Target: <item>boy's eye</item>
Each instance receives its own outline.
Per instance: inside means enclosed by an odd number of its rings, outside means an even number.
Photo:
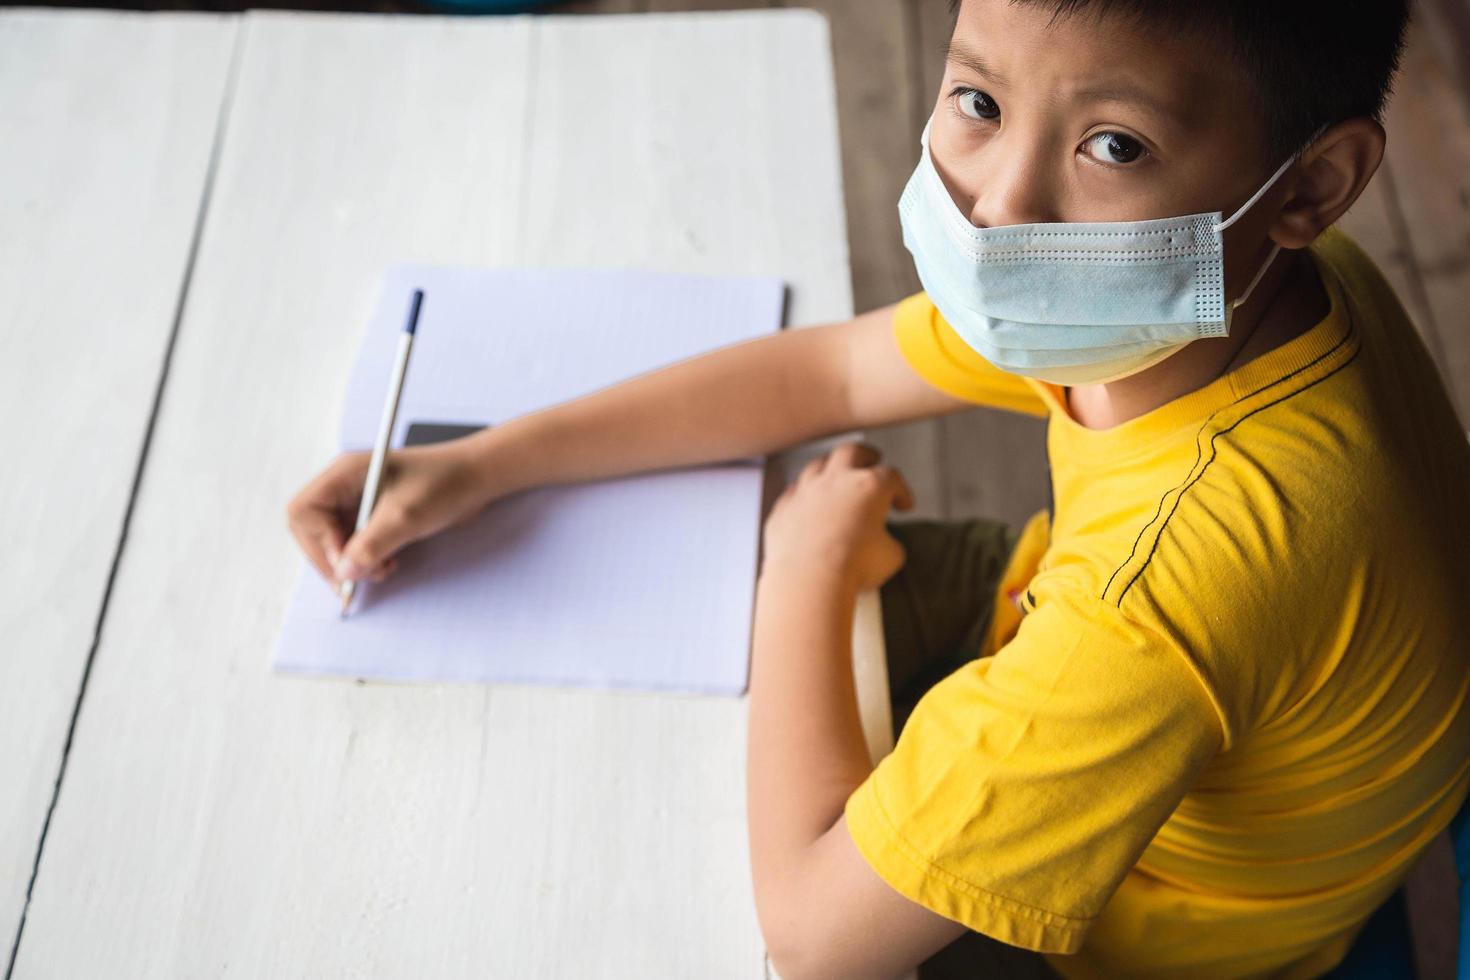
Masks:
[[[1088,155],[1100,162],[1117,165],[1131,163],[1145,155],[1147,151],[1139,141],[1121,133],[1113,132],[1103,132],[1089,138],[1086,143]]]
[[[958,103],[962,112],[971,118],[983,120],[992,120],[998,117],[1000,113],[999,107],[990,96],[979,90],[966,88],[958,90]]]

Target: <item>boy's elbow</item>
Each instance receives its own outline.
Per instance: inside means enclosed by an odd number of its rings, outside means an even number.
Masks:
[[[771,914],[772,897],[767,894],[764,908],[759,908],[762,934],[765,941],[767,958],[775,974],[782,980],[816,980],[833,976],[831,958],[819,940],[819,932],[806,916],[800,915],[800,906],[786,903],[784,912]]]
[[[801,930],[793,926],[780,935],[766,934],[767,956],[773,972],[780,980],[894,980],[890,974],[881,970],[875,971],[870,959],[852,947],[850,940],[846,943],[835,937],[828,938],[817,929]]]
[[[767,954],[773,971],[780,980],[836,980],[837,974],[833,972],[830,957],[824,956],[822,951],[811,948],[814,944],[798,941],[777,945],[769,944]]]
[[[757,888],[756,909],[762,938],[765,945],[766,958],[773,972],[782,980],[793,980],[801,975],[798,971],[803,965],[798,959],[802,953],[800,947],[800,928],[787,917],[772,914],[770,897]]]
[[[835,948],[822,948],[820,944],[807,942],[768,948],[767,954],[773,974],[780,980],[896,980],[885,973],[876,973],[869,968],[851,962],[852,957]]]
[[[916,937],[904,933],[910,926],[889,912],[894,906],[884,903],[907,901],[889,892],[864,864],[843,868],[842,861],[862,862],[855,850],[851,855],[828,848],[817,855],[818,864],[787,860],[784,874],[755,876],[756,911],[770,966],[780,980],[894,980],[907,974],[919,961],[908,959]],[[872,889],[865,892],[861,883],[870,876]]]

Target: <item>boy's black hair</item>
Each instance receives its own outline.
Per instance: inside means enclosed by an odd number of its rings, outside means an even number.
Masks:
[[[1265,164],[1282,162],[1300,149],[1322,127],[1358,116],[1380,120],[1399,62],[1410,5],[1409,0],[1010,0],[1012,4],[1052,8],[1052,20],[1082,12],[1100,16],[1119,16],[1145,31],[1172,30],[1186,32],[1206,43],[1222,43],[1254,84],[1260,113],[1265,125]],[[962,0],[948,0],[952,16],[957,14]]]

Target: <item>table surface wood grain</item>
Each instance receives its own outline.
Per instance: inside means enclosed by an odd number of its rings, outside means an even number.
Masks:
[[[18,522],[74,523],[46,578],[13,584],[30,606],[57,601],[48,632],[26,640],[47,671],[4,657],[8,754],[5,908],[15,923],[58,770],[62,775],[14,960],[14,976],[247,976],[762,977],[768,972],[751,894],[744,807],[745,699],[491,685],[391,684],[274,676],[267,661],[300,557],[284,525],[284,501],[329,459],[348,368],[382,269],[391,262],[644,267],[687,272],[777,274],[790,282],[789,327],[846,318],[852,311],[828,24],[809,10],[741,13],[463,20],[250,12],[240,17],[154,17],[77,13],[0,13],[0,53],[44,35],[50,89],[35,90],[14,66],[0,67],[0,100],[51,153],[0,164],[53,199],[91,195],[28,225],[74,236],[1,272],[12,293],[27,274],[67,300],[64,318],[40,303],[24,307],[54,331],[46,341],[15,332],[36,363],[84,363],[74,371],[38,370],[37,388],[69,378],[42,406],[59,420],[22,449],[56,471],[46,497],[2,509],[38,556],[57,542],[53,530]],[[875,596],[859,604],[856,667],[875,755],[886,750],[886,682]],[[81,678],[112,554],[121,555],[89,672]],[[77,698],[82,706],[63,770],[57,762]],[[144,453],[141,431],[161,384],[157,417]],[[797,451],[774,462],[777,481],[805,458]],[[140,78],[118,69],[148,52]]]
[[[25,611],[0,610],[0,625],[28,652],[23,663],[0,662],[0,730],[11,747],[2,776],[19,790],[0,805],[1,910],[19,909],[39,838],[104,600],[109,568],[121,549],[117,538],[131,498],[124,485],[138,467],[137,445],[145,436],[150,396],[133,394],[133,444],[95,437],[94,403],[58,430],[60,442],[89,448],[95,461],[81,474],[46,456],[64,490],[51,502],[29,487],[0,480],[0,531],[19,542],[25,565],[12,565],[7,594],[26,598]],[[574,0],[548,9],[591,16],[729,8],[816,7],[830,20],[850,272],[850,303],[861,312],[919,289],[898,233],[895,201],[914,164],[918,133],[937,96],[948,23],[947,0]],[[1470,392],[1470,332],[1462,329],[1470,289],[1470,115],[1431,21],[1411,27],[1402,73],[1388,111],[1389,154],[1367,191],[1342,222],[1383,268],[1420,329],[1464,415]],[[78,209],[67,218],[68,194],[89,186],[46,164],[45,148],[71,150],[71,118],[35,118],[39,105],[62,109],[99,100],[97,69],[123,55],[123,46],[97,49],[101,28],[69,26],[29,60],[12,55],[17,23],[36,31],[36,12],[2,11],[0,20],[0,122],[36,145],[0,160],[1,188],[48,186],[51,194],[0,196],[0,228],[28,228],[26,207],[64,216],[52,238],[77,255],[114,253]],[[919,495],[915,517],[996,517],[1016,523],[1047,502],[1042,421],[981,408],[979,410],[866,432],[905,473]],[[1453,976],[1456,883],[1444,837],[1409,879],[1421,976]],[[143,106],[164,97],[174,63],[227,68],[204,49],[168,56],[139,40],[134,48],[156,53],[150,69],[110,88],[109,97]],[[0,284],[36,280],[48,259],[28,252],[22,236],[0,235]],[[165,357],[168,332],[145,302],[133,308],[127,352],[140,357],[151,329]],[[88,484],[87,528],[35,531],[28,522],[78,514],[75,488],[109,465],[107,480]],[[417,10],[414,0],[297,0],[296,6]],[[58,323],[90,298],[119,314],[102,290],[50,301]],[[884,729],[878,691],[862,685],[871,745]],[[872,657],[876,649],[859,628],[854,656],[859,675],[873,681]],[[128,419],[121,387],[114,384],[107,401],[110,435]],[[10,444],[41,458],[54,441],[44,434],[18,433]],[[94,145],[96,170],[147,143],[117,144]],[[51,354],[53,347],[21,347],[15,319],[0,325],[10,349]],[[18,368],[0,398],[11,397],[50,378],[21,377]],[[190,8],[201,0],[114,0],[121,5]],[[146,247],[118,266],[158,274],[167,262],[142,261]],[[109,202],[100,213],[149,207],[146,190],[124,202]],[[71,403],[25,395],[25,405],[63,414]],[[149,230],[157,235],[179,234],[156,207]],[[211,90],[202,77],[194,92],[166,96],[208,101]],[[46,102],[18,81],[46,77]],[[92,185],[102,194],[126,185],[92,176]],[[873,640],[876,606],[858,612]],[[95,15],[69,14],[53,23],[71,25]],[[211,0],[214,9],[244,6],[243,0]],[[33,75],[43,54],[56,71]],[[585,93],[589,109],[600,102],[596,84]],[[158,376],[123,374],[156,387]],[[128,278],[129,290],[143,289],[146,280]],[[12,295],[12,309],[32,310]],[[177,33],[155,43],[180,44]],[[92,441],[76,433],[85,423]]]
[[[189,262],[231,53],[234,25],[226,20],[182,14],[151,16],[97,13],[79,17],[39,11],[0,12],[0,338],[0,416],[8,419],[0,483],[0,752],[0,912],[7,958],[21,918],[78,699],[107,603],[122,527],[128,514]]]

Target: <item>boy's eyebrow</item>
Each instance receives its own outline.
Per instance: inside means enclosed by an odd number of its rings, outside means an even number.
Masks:
[[[1118,102],[1138,105],[1151,110],[1156,114],[1167,120],[1174,120],[1172,106],[1160,99],[1156,94],[1135,86],[1124,84],[1110,84],[1105,86],[1076,90],[1075,96],[1098,102]]]
[[[1127,83],[1111,83],[1091,88],[1079,89],[1074,93],[1075,97],[1098,102],[1114,102],[1135,105],[1148,110],[1165,122],[1177,128],[1180,122],[1173,105],[1163,100],[1155,93]],[[946,47],[946,59],[977,74],[991,84],[1005,87],[1008,83],[1007,79],[986,63],[980,54],[952,36]]]
[[[993,84],[1005,86],[1008,82],[1005,78],[987,65],[978,53],[951,37],[946,47],[945,55],[946,59],[968,69]]]

